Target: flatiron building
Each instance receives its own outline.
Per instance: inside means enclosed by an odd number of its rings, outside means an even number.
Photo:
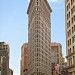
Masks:
[[[51,53],[50,49],[51,37],[51,14],[50,14],[52,11],[50,6],[49,5],[47,0],[30,0],[29,6],[27,11],[28,17],[28,75],[50,75],[51,69],[50,70],[51,66]]]

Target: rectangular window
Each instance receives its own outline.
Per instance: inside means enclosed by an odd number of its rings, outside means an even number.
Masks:
[[[75,13],[75,6],[74,4],[73,10]]]
[[[73,64],[75,64],[75,56],[73,56]]]
[[[72,58],[69,58],[69,66],[73,65],[72,64]]]
[[[73,47],[73,53],[74,51],[74,45]]]
[[[72,4],[72,0],[71,1],[71,6]]]
[[[73,5],[74,1],[75,0],[71,0],[71,5]]]
[[[69,45],[69,39],[68,41],[68,47]]]
[[[74,28],[72,26],[72,34],[74,32]]]
[[[67,21],[68,19],[68,13],[67,15]]]
[[[68,24],[69,26],[70,28],[70,20]]]
[[[68,10],[68,4],[67,6],[67,12]]]
[[[75,20],[75,14],[74,16],[74,22]]]
[[[69,18],[70,16],[70,11],[69,13]]]
[[[75,30],[75,24],[74,26],[74,32]]]
[[[71,10],[71,14],[73,14],[73,7]]]
[[[37,5],[38,7],[38,3],[37,1]]]
[[[70,49],[70,54],[71,52],[71,47]]]
[[[38,52],[37,55],[38,57]]]
[[[72,38],[72,43],[74,43],[74,35]]]
[[[67,22],[67,29],[69,27]]]
[[[70,46],[71,44],[71,38],[70,40]]]
[[[73,16],[71,20],[72,22],[73,24]]]
[[[68,51],[68,56],[70,52],[69,53],[69,48]]]

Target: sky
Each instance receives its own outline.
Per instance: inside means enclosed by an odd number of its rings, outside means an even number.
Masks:
[[[29,0],[0,0],[0,41],[3,41],[9,44],[10,48],[10,68],[14,71],[14,75],[20,75],[20,67],[21,51],[21,47],[23,44],[24,43],[28,42],[28,18],[27,11],[29,3]],[[65,9],[64,0],[48,0],[49,4],[50,5],[52,9],[51,18],[51,41],[53,42],[57,42],[61,43],[62,47],[62,51],[65,58],[66,54],[66,43],[65,28]]]

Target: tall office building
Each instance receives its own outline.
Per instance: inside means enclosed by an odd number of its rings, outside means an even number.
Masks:
[[[9,45],[4,42],[0,42],[0,75],[9,75]]]
[[[61,67],[62,68],[63,67],[65,62],[64,59],[62,52],[62,45],[61,44],[56,42],[53,42],[50,44],[51,48],[51,53],[52,57],[51,55],[52,59],[52,75],[59,75],[60,71],[59,72],[58,74],[57,72],[54,68],[58,63]]]
[[[62,52],[62,45],[59,43],[53,42],[49,45],[51,45],[52,57],[52,62],[54,62],[56,64],[62,65],[62,63],[64,63],[63,57],[64,59]]]
[[[47,1],[48,0],[30,0],[30,2],[27,13],[28,15],[28,46],[29,44],[28,51],[28,65],[29,63],[28,68],[28,75],[50,75],[50,71],[49,69],[51,66],[51,54],[50,50],[51,36],[51,20],[50,18],[51,14],[50,14],[52,11]]]
[[[28,44],[26,43],[24,43],[21,48],[21,75],[28,75]]]
[[[75,0],[65,0],[65,11],[66,15],[65,13],[66,21],[66,51],[67,65],[68,72],[69,74],[67,75],[75,75]]]
[[[56,69],[55,71],[55,67],[58,63],[62,69],[61,68],[61,72],[65,66],[65,63],[64,58],[62,52],[62,45],[61,44],[56,42],[53,42],[50,44],[51,48],[51,53],[52,57],[51,55],[52,59],[52,75],[57,75],[61,74],[60,69],[58,74]]]

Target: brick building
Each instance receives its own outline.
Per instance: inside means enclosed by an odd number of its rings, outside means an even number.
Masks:
[[[24,43],[21,48],[21,75],[28,75],[28,44],[26,43]]]

